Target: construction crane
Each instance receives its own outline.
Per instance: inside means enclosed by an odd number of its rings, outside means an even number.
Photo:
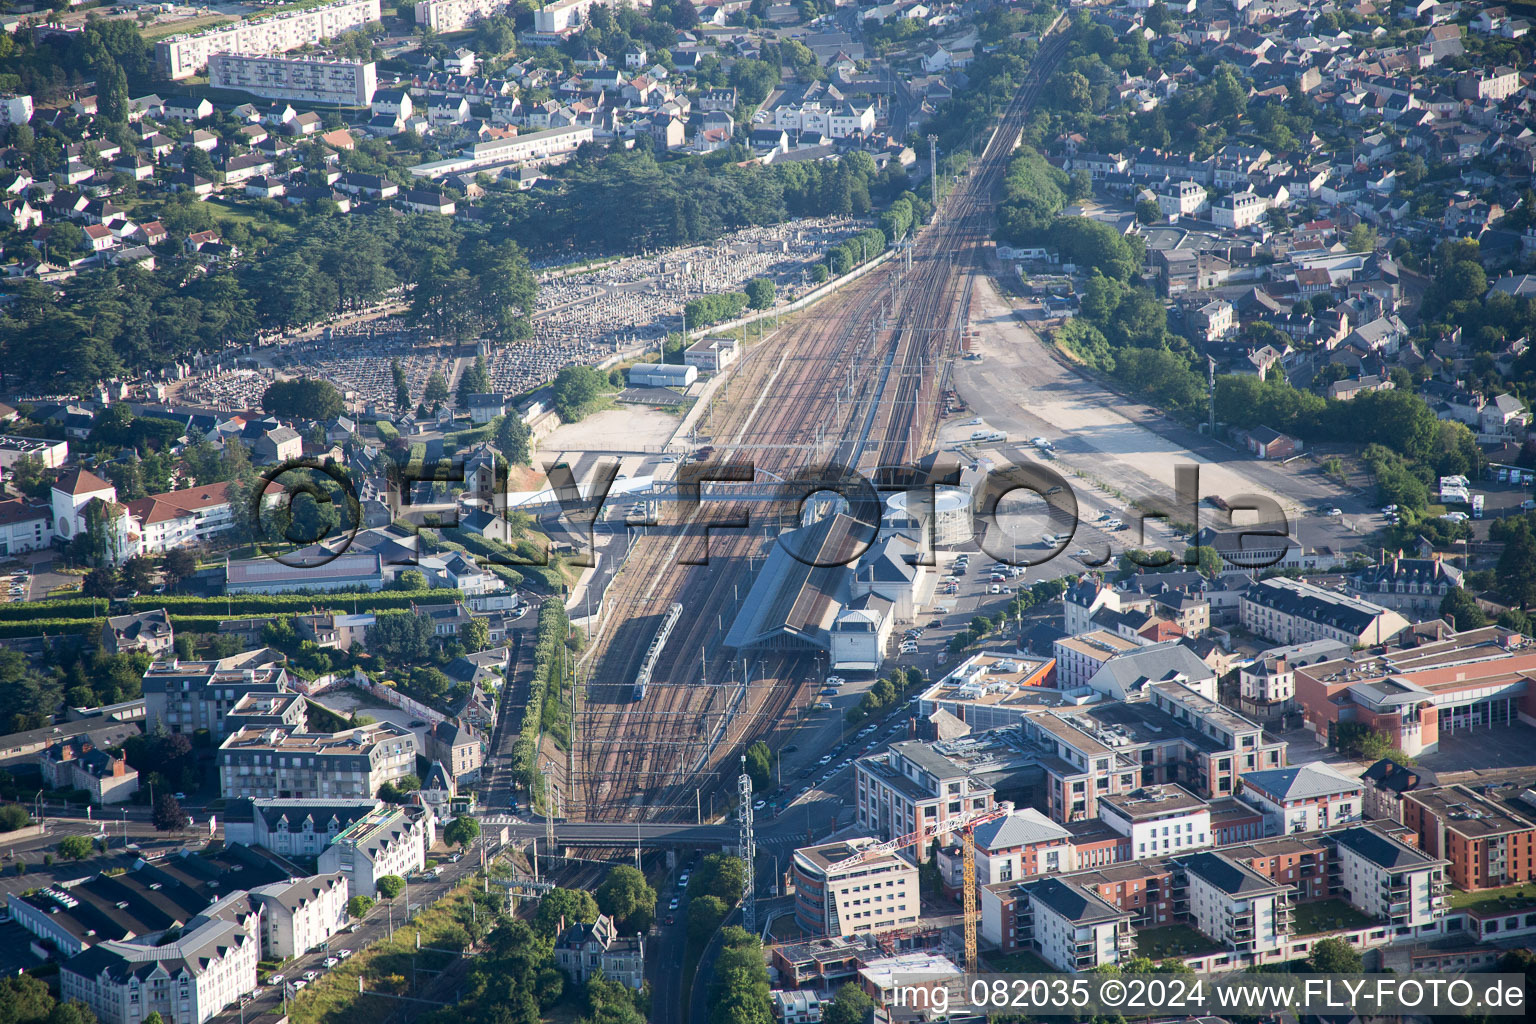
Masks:
[[[875,859],[911,846],[922,846],[938,836],[959,832],[962,837],[963,863],[962,896],[965,969],[968,974],[976,974],[978,953],[976,931],[979,918],[976,885],[974,830],[976,826],[1011,814],[1015,808],[1011,802],[1002,801],[992,810],[955,815],[888,841],[863,847],[851,858],[838,866],[845,867]]]

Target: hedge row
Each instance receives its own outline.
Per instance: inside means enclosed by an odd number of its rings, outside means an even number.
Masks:
[[[13,638],[43,635],[55,636],[68,634],[75,635],[89,634],[100,630],[102,619],[84,618],[38,618],[17,622],[8,622],[0,621],[0,638]]]
[[[534,666],[527,699],[513,752],[514,774],[530,792],[536,792],[539,739],[544,701],[552,680],[557,694],[562,683],[558,677],[562,663],[560,653],[569,632],[569,621],[563,605],[558,599],[548,598],[541,605],[535,639]]]
[[[459,590],[443,588],[408,591],[259,595],[232,595],[228,597],[201,597],[185,595],[142,595],[127,602],[135,611],[164,608],[172,615],[234,617],[248,617],[285,613],[305,613],[313,609],[351,611],[355,604],[359,609],[380,610],[406,609],[413,603],[440,603],[463,598]],[[15,602],[0,606],[0,624],[30,620],[96,618],[104,611],[104,601],[85,598],[66,598],[33,602]]]

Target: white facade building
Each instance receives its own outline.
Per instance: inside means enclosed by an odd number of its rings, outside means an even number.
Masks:
[[[1171,221],[1181,217],[1194,216],[1206,208],[1208,200],[1205,188],[1197,182],[1184,180],[1159,188],[1156,197],[1160,213]]]
[[[175,1024],[200,1024],[256,988],[260,941],[246,924],[211,916],[191,923],[176,941],[159,946],[127,941],[108,941],[97,944],[67,961],[60,969],[60,995],[63,1000],[77,999],[87,1004],[102,1024],[137,1024],[154,1011]]]
[[[221,745],[218,754],[222,795],[227,799],[239,797],[354,798],[373,797],[384,783],[396,781],[415,771],[416,739],[412,731],[390,723],[376,723],[336,733],[307,733],[290,726],[244,726],[230,733]]]
[[[1261,219],[1267,208],[1265,200],[1251,192],[1241,192],[1222,197],[1211,204],[1211,213],[1212,223],[1217,226],[1240,230],[1252,225]]]
[[[505,0],[419,0],[415,5],[415,24],[438,33],[458,32],[471,27],[477,22],[507,10],[512,5]]]
[[[1112,965],[1130,956],[1134,948],[1134,934],[1129,923],[1129,916],[1086,888],[1052,877],[1021,885],[1025,905],[1018,917],[1018,944],[1032,947],[1051,965],[1065,972],[1087,971],[1102,966]]]
[[[262,56],[219,53],[208,57],[209,85],[215,87],[243,91],[262,98],[357,107],[370,105],[377,88],[377,67],[373,61],[330,60],[307,57]]]
[[[1147,787],[1132,794],[1101,796],[1098,802],[1099,818],[1130,840],[1131,855],[1136,859],[1177,854],[1214,845],[1209,803],[1177,784]]]
[[[1446,861],[1431,856],[1373,828],[1359,826],[1331,834],[1327,837],[1340,864],[1339,882],[1350,903],[1363,912],[1389,922],[1395,927],[1420,928],[1433,925],[1445,915]]]
[[[348,31],[381,20],[380,0],[339,0],[326,5],[281,13],[255,20],[246,20],[192,34],[171,37],[155,43],[157,69],[162,76],[173,80],[189,77],[208,64],[209,57],[216,53],[259,55],[285,52],[309,44],[318,44]]]
[[[376,896],[378,879],[391,875],[406,878],[424,867],[427,851],[435,841],[435,818],[431,812],[420,808],[409,809],[380,804],[376,810],[342,831],[316,861],[320,872],[339,872],[346,877],[350,895]]]
[[[1310,762],[1302,765],[1247,773],[1241,777],[1241,797],[1265,815],[1266,835],[1310,832],[1337,825],[1361,820],[1364,801],[1363,783],[1322,762]]]
[[[268,959],[285,960],[302,954],[324,943],[349,924],[346,905],[349,898],[348,885],[342,873],[336,872],[258,886],[249,891],[251,903],[262,910],[263,955]]]
[[[1194,926],[1205,935],[1225,945],[1242,959],[1258,961],[1282,950],[1292,929],[1291,887],[1265,877],[1243,864],[1214,852],[1200,852],[1178,860],[1177,864],[1187,877],[1188,914]]]

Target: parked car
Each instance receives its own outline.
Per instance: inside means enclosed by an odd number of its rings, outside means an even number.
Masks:
[[[273,974],[268,979],[268,983],[273,986],[281,985],[285,981],[285,976],[282,974]]]
[[[327,968],[331,968],[334,967],[340,963],[340,959],[335,956],[329,956],[323,961],[323,965]]]

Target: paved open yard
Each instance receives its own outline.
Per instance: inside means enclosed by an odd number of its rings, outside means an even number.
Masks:
[[[1420,766],[1435,774],[1444,783],[1469,781],[1483,776],[1498,778],[1514,770],[1536,766],[1536,729],[1521,724],[1488,728],[1479,728],[1441,734],[1439,749],[1436,753],[1423,755],[1418,758]]]
[[[1289,467],[1255,461],[1236,451],[1205,440],[1059,363],[1043,342],[1013,316],[1011,308],[989,281],[978,287],[971,309],[982,361],[959,360],[955,365],[954,379],[957,390],[986,423],[1015,437],[1046,436],[1056,443],[1061,465],[1086,471],[1127,494],[1172,497],[1175,465],[1199,465],[1201,495],[1263,494],[1276,501],[1292,518],[1323,505],[1340,505],[1350,512],[1365,511],[1361,501],[1348,502],[1337,487],[1301,461]],[[1202,508],[1201,521],[1216,524],[1216,511]]]
[[[560,426],[539,442],[538,448],[541,455],[552,456],[570,449],[634,450],[643,446],[666,445],[680,422],[677,416],[644,407],[625,406],[600,411],[577,422]]]

